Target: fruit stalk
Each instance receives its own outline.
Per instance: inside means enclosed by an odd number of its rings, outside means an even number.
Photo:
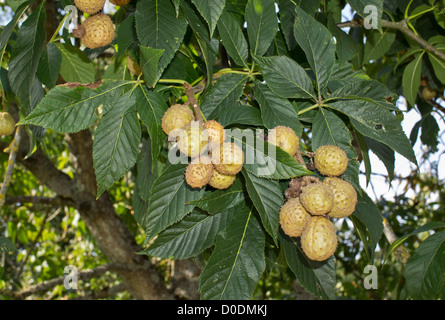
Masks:
[[[194,95],[194,88],[188,83],[184,83],[183,87],[184,87],[186,95],[188,99],[188,103],[192,106],[195,114],[195,119],[203,123],[204,121],[201,111],[199,107],[196,99]]]

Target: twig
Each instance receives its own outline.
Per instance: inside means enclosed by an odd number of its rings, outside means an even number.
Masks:
[[[22,139],[23,129],[20,125],[16,130],[16,132],[13,140],[9,146],[9,151],[8,166],[4,176],[3,182],[0,189],[0,207],[4,206],[5,200],[5,196],[9,185],[12,179],[13,171],[18,151],[21,139]]]
[[[382,27],[392,29],[398,30],[408,37],[416,42],[428,51],[434,54],[440,58],[445,61],[445,53],[441,52],[428,42],[421,37],[417,35],[411,30],[409,28],[406,19],[398,22],[394,22],[385,20],[382,20],[381,23]],[[341,28],[352,27],[363,27],[363,20],[359,19],[358,20],[354,20],[337,24],[337,26]]]
[[[194,89],[190,84],[186,83],[184,83],[185,92],[188,99],[188,103],[192,106],[195,114],[195,119],[200,122],[203,123],[204,121],[202,116],[201,111],[198,105],[198,103],[194,95]]]
[[[60,206],[74,206],[74,203],[69,199],[64,198],[59,196],[52,197],[34,196],[16,196],[10,197],[8,196],[5,200],[4,206],[5,205],[14,205],[20,203],[20,204],[29,203],[43,205],[48,205],[53,207]]]

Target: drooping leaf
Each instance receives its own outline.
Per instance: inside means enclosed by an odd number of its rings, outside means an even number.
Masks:
[[[371,138],[385,144],[415,164],[417,164],[417,161],[409,140],[406,136],[401,126],[400,121],[395,115],[385,108],[365,101],[355,100],[345,100],[330,103],[330,106],[348,116],[351,120],[353,127],[363,135]]]
[[[262,230],[259,222],[251,209],[244,204],[237,211],[233,219],[227,226],[223,232],[219,234],[216,240],[215,248],[201,275],[199,290],[202,294],[201,298],[207,300],[229,300],[250,299],[257,284],[265,268],[265,258],[264,254],[265,236]]]
[[[409,103],[413,106],[415,105],[418,92],[418,89],[420,85],[421,78],[422,60],[423,54],[415,55],[415,59],[408,64],[405,68],[403,73],[402,82],[403,92],[404,96]]]
[[[83,51],[78,48],[66,43],[56,43],[57,48],[59,49],[62,55],[62,59],[60,71],[60,74],[66,82],[76,82],[84,84],[93,83],[95,80],[95,70],[93,65],[90,60]]]
[[[245,17],[247,24],[247,32],[251,51],[252,51],[254,55],[261,56],[266,52],[275,37],[278,27],[278,22],[275,7],[274,0],[249,0],[246,6],[245,13]]]
[[[324,299],[335,299],[335,293],[336,275],[334,262],[334,258],[332,257],[325,262],[316,262],[308,259],[305,255],[298,240],[285,235],[281,230],[278,234],[280,245],[284,250],[286,260],[291,270],[296,276],[300,285],[315,296]]]
[[[204,189],[192,189],[186,184],[184,174],[186,164],[173,164],[168,166],[155,181],[150,192],[150,196],[146,219],[147,223],[146,230],[146,243],[150,240],[157,234],[178,221],[193,210],[194,206],[187,203],[191,201],[201,199]]]
[[[294,24],[294,35],[297,42],[304,52],[311,67],[315,74],[319,94],[321,94],[321,90],[327,85],[335,62],[335,53],[336,47],[331,34],[326,27],[314,19],[303,10],[297,6]],[[314,35],[318,35],[315,38]]]
[[[348,2],[354,11],[355,10],[362,18],[367,19],[368,28],[373,28],[374,24],[379,31],[382,31],[381,23],[383,11],[383,4],[384,0],[371,0],[367,1],[359,0],[348,0]]]
[[[164,49],[155,49],[148,47],[144,47],[140,46],[140,55],[141,67],[145,82],[148,87],[154,87],[158,79],[159,74],[158,69],[158,63],[164,52]]]
[[[88,86],[77,86],[73,88],[66,86],[58,86],[48,92],[47,94],[30,114],[19,123],[23,125],[34,125],[41,126],[52,129],[58,132],[69,133],[77,132],[87,128],[97,119],[95,112],[98,107],[102,105],[106,111],[111,108],[129,82],[122,82],[108,81],[96,88]]]
[[[229,74],[223,76],[217,81],[213,87],[203,98],[201,106],[201,109],[204,115],[208,119],[213,119],[218,117],[220,113],[224,113],[226,107],[233,106],[242,94],[243,88],[247,80],[247,76],[242,74]]]
[[[143,124],[147,127],[151,141],[152,164],[154,165],[159,155],[162,146],[167,137],[163,131],[161,125],[161,120],[168,107],[162,96],[158,93],[154,91],[150,91],[144,86],[138,86],[135,91],[136,102],[137,110]]]
[[[368,33],[366,43],[364,49],[364,55],[363,59],[365,63],[369,62],[369,61],[378,59],[384,56],[388,52],[392,45],[394,41],[396,36],[396,32],[394,30],[386,29],[381,33],[377,31],[372,31]]]
[[[243,186],[240,180],[236,179],[232,185],[227,189],[221,190],[217,190],[208,194],[209,195],[205,194],[202,198],[198,200],[190,201],[189,203],[206,211],[213,214],[224,211],[237,205],[241,202],[245,200]]]
[[[46,87],[51,89],[55,86],[60,70],[62,57],[61,53],[57,47],[54,43],[48,43],[44,49],[41,56],[36,74],[38,78]]]
[[[284,99],[276,95],[266,86],[256,81],[256,87],[254,95],[260,106],[263,122],[266,128],[271,129],[277,126],[284,126],[292,128],[297,135],[301,135],[302,130],[302,126],[298,119],[298,113],[289,101],[288,99]]]
[[[232,219],[236,212],[233,210],[227,210],[213,215],[209,215],[198,210],[194,210],[182,220],[174,224],[159,234],[152,244],[141,253],[162,258],[185,259],[197,256],[201,252],[214,244],[217,236],[226,226]]]
[[[117,59],[121,59],[126,51],[137,50],[138,46],[137,38],[134,15],[129,15],[126,19],[122,21],[118,27],[117,32],[117,40],[118,52]]]
[[[150,47],[154,49],[165,49],[164,53],[159,61],[158,67],[161,74],[173,58],[176,52],[181,44],[187,29],[186,21],[182,15],[176,15],[176,10],[170,0],[146,0],[144,1],[138,1],[136,6],[135,19],[136,29],[138,38],[142,46],[146,47]]]
[[[192,1],[200,13],[206,21],[209,27],[210,33],[210,38],[212,37],[218,21],[223,11],[225,4],[226,0],[215,0],[211,1],[205,0],[192,0]]]
[[[264,78],[268,87],[277,95],[284,98],[310,98],[314,96],[313,86],[311,80],[304,69],[293,60],[285,56],[261,57],[254,56],[254,61],[260,66]]]
[[[242,66],[247,66],[248,50],[248,45],[240,26],[235,18],[232,13],[225,10],[222,14],[217,24],[219,33],[223,44],[229,55],[234,61],[237,65]]]
[[[437,299],[441,297],[443,293],[445,285],[445,230],[436,232],[421,243],[407,262],[405,271],[406,287],[410,296],[414,299]]]
[[[225,127],[233,124],[237,124],[257,126],[263,126],[263,124],[260,110],[259,109],[238,101],[232,105],[228,105],[224,107],[224,112],[221,112],[218,117],[218,121]]]
[[[27,113],[30,112],[31,104],[30,92],[38,66],[41,54],[43,49],[46,36],[45,27],[46,14],[45,7],[45,1],[43,1],[31,14],[23,23],[19,29],[16,43],[12,51],[9,66],[9,82],[11,87],[19,99],[22,107]]]
[[[248,172],[247,170],[243,169],[242,173],[245,179],[247,191],[253,203],[260,215],[262,224],[266,230],[277,243],[277,237],[279,226],[279,212],[284,200],[282,191],[278,182],[273,180],[260,178]]]
[[[136,99],[131,90],[120,97],[116,102],[113,108],[102,116],[94,135],[93,150],[93,164],[96,176],[98,192],[97,190],[97,198],[116,181],[122,177],[135,163],[139,150],[139,145],[141,137],[141,129],[136,110]]]

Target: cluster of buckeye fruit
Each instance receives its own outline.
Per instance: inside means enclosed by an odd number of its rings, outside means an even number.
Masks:
[[[315,261],[324,261],[334,254],[337,246],[337,239],[336,230],[330,218],[343,218],[353,214],[357,201],[357,194],[355,188],[348,182],[339,177],[344,173],[348,165],[349,160],[344,150],[335,145],[322,145],[314,152],[313,159],[315,168],[324,177],[323,181],[317,178],[313,179],[311,183],[302,186],[298,196],[291,198],[281,207],[279,219],[282,230],[291,237],[300,237],[302,250],[308,258]]]
[[[110,44],[113,40],[115,36],[115,29],[114,24],[109,16],[102,13],[106,0],[74,0],[75,6],[80,10],[91,15],[79,26],[73,32],[74,36],[78,37],[85,46],[91,49],[99,48]],[[109,0],[112,4],[120,6],[126,5],[132,0]]]
[[[188,105],[182,104],[174,104],[167,109],[162,118],[162,129],[169,137],[169,141],[175,142],[178,149],[182,154],[192,158],[185,171],[185,179],[187,184],[193,188],[202,188],[207,185],[209,185],[217,189],[225,189],[231,186],[235,180],[237,175],[242,169],[244,161],[244,152],[237,144],[225,141],[224,127],[215,120],[203,121],[195,120],[194,113]]]

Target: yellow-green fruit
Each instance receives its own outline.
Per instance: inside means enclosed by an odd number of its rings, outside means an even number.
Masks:
[[[330,212],[329,211],[329,216],[335,218],[343,218],[348,216],[352,214],[355,210],[357,202],[357,193],[354,187],[348,182],[340,178],[334,177],[327,177],[323,182],[323,184],[328,185],[332,191],[334,195],[334,203],[332,208]]]
[[[301,189],[300,200],[302,204],[309,213],[313,215],[324,215],[330,212],[333,206],[334,202],[334,196],[332,190],[328,186],[321,183],[314,183],[306,186]]]
[[[311,216],[305,209],[301,204],[299,198],[291,198],[281,207],[279,215],[279,219],[281,227],[284,233],[292,237],[300,237],[307,222]]]
[[[214,169],[210,158],[206,156],[201,156],[203,157],[198,157],[192,160],[188,165],[185,172],[185,177],[187,184],[193,188],[201,188],[207,185],[214,171]]]
[[[6,135],[10,135],[14,132],[15,128],[15,122],[12,116],[12,115],[7,112],[1,112],[0,115],[0,136]]]
[[[98,12],[103,9],[105,4],[105,0],[74,0],[74,3],[77,8],[82,11],[89,14],[94,14]]]
[[[316,216],[312,216],[307,222],[301,236],[301,246],[306,256],[310,259],[316,261],[324,261],[334,254],[337,246],[337,237],[335,228],[332,222],[324,217]]]
[[[130,3],[131,0],[111,0],[109,1],[115,5],[122,6],[129,4],[127,3]]]
[[[235,175],[240,172],[243,166],[244,160],[244,153],[242,149],[237,144],[233,143],[226,142],[219,147],[212,149],[212,161],[216,170],[221,173],[228,175]]]
[[[422,91],[422,97],[426,100],[431,100],[435,98],[437,93],[436,91],[427,86],[425,86]]]
[[[338,176],[344,173],[348,165],[348,158],[344,150],[334,145],[323,145],[318,148],[315,153],[314,160],[315,168],[322,174],[326,176]]]
[[[214,170],[213,174],[208,184],[213,187],[217,189],[226,189],[231,186],[234,182],[236,178],[236,175],[229,175],[223,174],[219,172],[216,170]]]
[[[204,126],[207,131],[209,138],[209,142],[210,142],[215,145],[219,145],[223,143],[224,142],[225,136],[224,127],[218,122],[214,120],[209,120],[204,123]]]
[[[299,137],[295,134],[294,130],[288,127],[284,126],[277,126],[269,131],[268,136],[268,142],[275,145],[279,147],[288,153],[292,156],[295,155],[299,148]]]
[[[195,120],[193,112],[187,105],[177,104],[170,106],[164,114],[161,121],[161,126],[163,131],[168,135],[175,129],[180,129],[189,123]]]
[[[81,42],[87,47],[93,49],[102,47],[107,45],[111,43],[115,36],[115,32],[114,25],[111,19],[108,15],[104,14],[99,14],[88,17],[81,26],[86,30],[84,34],[81,38]]]
[[[180,129],[174,131],[177,136],[177,146],[181,153],[190,157],[194,158],[202,154],[207,150],[208,138],[206,132],[200,122],[196,121],[189,122]]]

